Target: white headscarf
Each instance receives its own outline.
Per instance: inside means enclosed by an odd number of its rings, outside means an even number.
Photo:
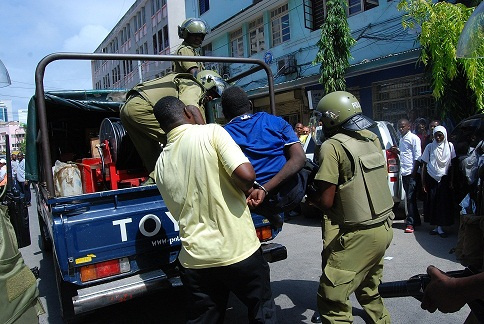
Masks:
[[[433,131],[434,136],[436,132],[441,132],[444,136],[444,140],[439,143],[434,138],[432,143],[428,144],[430,157],[427,167],[429,175],[437,181],[440,182],[442,176],[446,175],[451,161],[451,150],[450,145],[447,139],[447,132],[444,126],[436,126]]]

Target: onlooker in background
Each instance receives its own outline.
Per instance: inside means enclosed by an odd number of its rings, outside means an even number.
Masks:
[[[421,146],[419,137],[410,131],[410,123],[408,119],[399,119],[397,127],[402,136],[400,140],[399,147],[392,147],[392,151],[400,155],[400,170],[402,177],[403,186],[406,194],[407,208],[407,213],[405,233],[414,233],[414,226],[418,226],[421,225],[420,215],[417,207],[416,184],[416,179],[419,161],[418,160],[421,155]]]
[[[154,108],[154,115],[167,135],[167,144],[156,163],[155,178],[157,186],[169,210],[178,223],[182,246],[178,257],[181,267],[181,276],[184,286],[188,290],[190,303],[188,323],[223,323],[229,292],[233,292],[248,308],[249,323],[277,323],[275,306],[270,285],[270,268],[263,256],[246,200],[246,196],[251,190],[260,192],[262,200],[264,194],[262,190],[253,188],[255,177],[254,169],[239,147],[227,132],[219,124],[196,125],[198,109],[186,105],[175,97],[170,96],[159,99]]]
[[[418,118],[415,123],[416,123],[416,134],[419,138],[421,143],[421,152],[424,152],[423,151],[427,145],[427,144],[431,143],[433,139],[431,134],[428,133],[427,126],[427,121],[423,118]]]
[[[299,137],[299,141],[302,143],[300,144],[305,144],[305,143],[307,140],[309,136],[310,130],[308,126],[304,126],[303,129],[302,135],[300,136]]]
[[[433,139],[432,135],[429,135],[427,128],[427,122],[425,118],[418,118],[415,122],[416,126],[416,134],[419,138],[421,143],[421,152],[423,152],[427,144],[431,143]],[[417,199],[423,201],[425,206],[426,202],[425,195],[422,190],[421,175],[420,177],[421,171],[421,164],[419,158],[417,168],[417,174],[415,178],[416,183],[415,190]]]
[[[436,126],[433,131],[434,141],[426,147],[421,157],[423,163],[422,174],[422,184],[424,192],[427,193],[427,202],[424,212],[431,225],[437,226],[429,233],[432,235],[439,235],[446,238],[448,234],[443,231],[442,226],[449,226],[453,224],[454,215],[452,210],[454,210],[452,193],[453,183],[451,168],[453,160],[456,156],[453,144],[448,142],[446,129],[442,126]]]
[[[303,133],[304,125],[301,123],[296,123],[294,129],[295,134],[299,137],[299,136],[303,135]]]
[[[418,113],[417,109],[414,108],[410,110],[407,115],[408,115],[408,119],[410,127],[410,131],[415,134],[416,134],[416,128],[417,126],[416,121],[418,117]]]
[[[422,170],[422,166],[421,157],[419,160],[419,173],[417,177],[418,198],[423,201],[424,219],[425,222],[429,222],[428,215],[425,214],[426,207],[427,201],[427,194],[423,191],[421,178]],[[426,144],[425,146],[421,145],[423,146],[422,153],[428,144],[432,143],[433,139],[433,129],[437,126],[441,125],[441,124],[440,120],[434,119],[430,121],[429,125],[429,129],[427,132]]]
[[[199,49],[205,37],[209,30],[207,23],[203,20],[198,18],[188,18],[178,28],[178,36],[184,40],[177,50],[175,55],[188,56],[200,56]],[[180,73],[190,73],[196,77],[199,71],[203,70],[204,68],[203,64],[199,62],[191,62],[173,61],[173,72]]]
[[[282,227],[282,221],[278,214],[284,211],[289,211],[299,205],[304,195],[307,183],[308,173],[303,169],[306,159],[303,149],[289,124],[282,118],[265,112],[251,113],[252,105],[246,93],[239,87],[233,86],[226,89],[222,95],[222,110],[225,117],[228,122],[224,127],[240,147],[253,166],[256,173],[256,179],[262,186],[267,196],[262,204],[254,211],[268,218],[275,227]],[[287,206],[287,210],[283,210],[278,204],[282,201],[290,202],[292,206]],[[303,180],[306,178],[303,185],[299,187],[299,180]]]
[[[11,162],[12,178],[14,182],[15,184],[16,182],[16,178],[18,166],[17,154],[13,153],[11,155]]]
[[[0,161],[0,186],[4,187],[7,183],[7,172],[6,163],[7,163],[5,159],[3,158],[1,158]]]
[[[437,119],[434,119],[430,121],[429,126],[429,139],[428,143],[431,143],[433,140],[433,129],[436,127],[441,125],[441,121]]]
[[[24,156],[22,152],[21,152],[19,153],[18,154],[18,161],[17,178],[18,186],[20,191],[24,196],[25,202],[29,207],[31,204],[31,198],[30,185],[29,181],[25,179],[25,161]]]

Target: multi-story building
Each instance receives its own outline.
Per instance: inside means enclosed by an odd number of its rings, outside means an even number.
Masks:
[[[0,103],[0,121],[6,122],[13,119],[11,119],[12,104],[12,100],[1,100]]]
[[[0,122],[0,153],[3,154],[6,152],[6,135],[10,136],[9,137],[10,150],[12,153],[16,153],[20,151],[21,145],[25,140],[25,130],[18,121],[13,121],[9,122]]]
[[[180,41],[177,35],[177,26],[187,17],[199,17],[207,21],[212,31],[206,36],[202,49],[203,55],[231,57],[249,57],[261,59],[271,66],[276,87],[276,112],[292,124],[301,121],[307,124],[311,112],[323,94],[322,85],[318,83],[320,66],[312,63],[318,50],[317,43],[320,37],[319,26],[324,22],[326,9],[325,0],[207,0],[187,1],[137,0],[101,45],[96,52],[166,54],[174,52]],[[416,63],[420,53],[415,30],[404,30],[401,23],[403,13],[397,10],[398,1],[384,0],[348,0],[347,14],[352,36],[358,41],[351,51],[352,59],[346,77],[348,89],[360,99],[364,113],[378,120],[388,120],[394,122],[414,108],[421,117],[434,117],[435,105],[431,95],[430,84],[423,78],[423,68]],[[93,62],[93,83],[96,88],[107,88],[130,87],[140,80],[162,75],[170,70],[170,63],[143,62],[139,63]],[[267,83],[264,79],[263,71],[240,80],[236,83],[245,89],[253,100],[256,111],[268,110]],[[249,67],[238,64],[206,64],[226,77],[237,75]]]
[[[135,2],[116,25],[96,50],[95,53],[108,53],[153,54],[168,55],[175,51],[182,41],[178,36],[177,28],[185,19],[185,2],[177,0],[136,0]],[[98,89],[128,89],[134,86],[141,80],[149,80],[163,75],[171,71],[171,62],[159,62],[121,61],[106,60],[91,62],[93,88]]]

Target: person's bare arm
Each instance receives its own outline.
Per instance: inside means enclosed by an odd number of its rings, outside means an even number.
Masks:
[[[426,194],[428,191],[426,181],[425,176],[426,178],[427,168],[427,163],[423,162],[421,173],[421,177],[422,189]]]
[[[314,193],[308,195],[308,199],[310,203],[316,206],[316,207],[324,210],[329,209],[333,206],[335,193],[336,193],[336,185],[325,181],[315,180],[314,183],[316,189]]]
[[[448,313],[455,312],[462,308],[465,304],[474,300],[484,298],[484,272],[466,277],[460,278],[453,278],[446,275],[437,268],[433,266],[428,266],[427,271],[431,278],[431,281],[425,289],[421,307],[432,313],[437,309],[444,313]]]
[[[295,143],[286,147],[288,157],[289,157],[287,161],[280,171],[264,185],[265,188],[269,193],[289,178],[298,172],[302,169],[305,163],[306,159],[305,154],[300,143]]]
[[[235,183],[237,187],[241,189],[247,195],[250,189],[252,189],[256,176],[252,164],[248,163],[243,163],[237,167],[233,172],[231,176]]]

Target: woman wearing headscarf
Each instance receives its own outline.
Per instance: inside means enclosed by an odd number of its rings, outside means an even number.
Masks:
[[[433,141],[425,149],[421,157],[423,164],[422,174],[421,172],[423,190],[427,195],[427,202],[424,212],[431,225],[437,226],[429,233],[433,235],[438,235],[442,237],[447,237],[447,233],[443,231],[442,226],[449,226],[453,224],[453,207],[451,169],[452,161],[456,156],[453,144],[447,141],[447,130],[442,126],[436,126],[433,131]]]

